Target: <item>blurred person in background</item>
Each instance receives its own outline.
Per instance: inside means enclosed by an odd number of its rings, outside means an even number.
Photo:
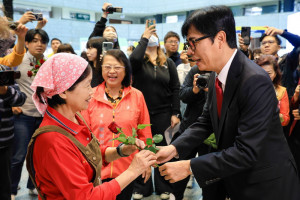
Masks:
[[[158,37],[156,33],[155,25],[148,26],[148,22],[147,20],[145,30],[137,46],[131,55],[130,58],[133,74],[133,83],[132,85],[143,93],[149,111],[152,135],[159,134],[163,134],[168,127],[175,127],[180,121],[180,108],[179,91],[180,85],[175,64],[172,60],[166,57],[160,47]],[[156,194],[160,195],[160,199],[169,199],[171,193],[173,192],[172,185],[161,176],[157,168],[154,168],[154,182]],[[143,179],[139,178],[136,183],[133,198],[136,199],[140,199],[153,193],[152,178],[144,184]],[[156,145],[163,146],[167,145],[165,137],[162,142]]]
[[[176,32],[170,31],[165,35],[164,40],[164,45],[166,52],[167,57],[173,60],[176,66],[177,67],[180,63],[181,65],[182,61],[180,57],[180,55],[178,51],[179,46],[180,42],[180,38],[178,34]]]
[[[59,46],[57,50],[57,53],[61,53],[63,52],[67,53],[76,54],[73,48],[70,44],[66,43],[64,43],[60,45]]]
[[[101,62],[102,77],[105,81],[93,89],[94,93],[87,110],[82,111],[83,116],[86,120],[92,131],[99,140],[101,145],[106,145],[112,147],[122,147],[124,144],[116,140],[112,141],[112,139],[116,137],[114,132],[112,132],[109,128],[111,124],[115,124],[119,127],[121,127],[124,133],[130,137],[132,134],[132,127],[137,130],[137,138],[145,142],[146,142],[146,138],[152,138],[150,126],[139,130],[136,128],[140,124],[150,124],[150,120],[148,110],[142,93],[138,90],[130,86],[131,82],[131,67],[129,61],[124,53],[120,50],[110,50],[105,53]],[[137,151],[130,155],[119,155],[123,157],[102,167],[101,176],[103,182],[107,182],[116,178],[128,168]],[[118,200],[131,200],[134,186],[134,182],[131,182],[117,197]],[[151,175],[151,168],[149,168],[148,173],[143,175],[146,182]]]
[[[106,39],[107,41],[112,42],[114,43],[113,49],[120,49],[117,32],[114,26],[106,26],[106,25],[108,14],[106,10],[108,6],[109,7],[113,5],[111,3],[107,3],[105,2],[102,7],[102,16],[100,20],[96,23],[93,31],[89,37],[89,39],[93,38],[94,37],[102,37]]]
[[[280,71],[276,57],[272,55],[261,55],[255,62],[265,70],[269,75],[273,83],[276,94],[276,96],[278,100],[278,107],[280,110],[279,114],[281,121],[282,126],[286,126],[288,125],[290,120],[289,111],[290,111],[289,106],[289,100],[286,88],[280,85],[282,76]]]
[[[32,98],[33,91],[30,86],[35,77],[32,72],[33,69],[41,67],[37,63],[43,64],[42,63],[45,59],[44,53],[46,49],[49,39],[48,34],[44,30],[40,29],[32,29],[27,32],[25,39],[25,43],[28,50],[23,58],[22,63],[18,66],[17,70],[21,72],[21,78],[16,80],[19,85],[21,91],[25,93],[27,97],[28,97],[23,105],[14,109],[14,117],[15,127],[14,131],[15,137],[13,146],[11,171],[12,183],[11,185],[12,199],[14,199],[17,192],[18,185],[20,181],[22,170],[23,165],[27,151],[27,147],[31,137],[34,132],[39,126],[42,120],[42,115],[38,111],[36,107],[33,102]],[[28,177],[27,187],[29,190],[29,194],[37,195],[31,180]]]
[[[130,56],[135,48],[133,45],[132,45],[128,46],[128,47],[126,52],[128,57],[130,57]]]
[[[51,38],[51,47],[53,52],[47,56],[49,58],[55,54],[57,53],[58,49],[58,48],[62,43],[62,41],[61,40],[57,38],[53,38],[52,40]]]
[[[31,86],[34,91],[33,100],[40,113],[44,116],[42,124],[32,137],[29,145],[26,160],[27,169],[39,193],[39,199],[55,200],[60,199],[72,200],[95,199],[102,200],[115,199],[120,192],[138,176],[156,162],[155,154],[149,151],[142,151],[136,154],[128,168],[112,181],[102,183],[101,178],[101,168],[113,161],[121,158],[121,155],[130,155],[139,148],[143,149],[146,145],[142,141],[137,139],[135,145],[124,145],[120,148],[110,147],[100,144],[98,140],[94,135],[85,120],[80,113],[80,111],[87,109],[93,93],[91,86],[92,71],[87,61],[77,55],[66,53],[61,53],[53,56],[46,61],[42,66]]]

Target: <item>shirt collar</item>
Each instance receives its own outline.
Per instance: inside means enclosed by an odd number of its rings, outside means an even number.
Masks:
[[[77,119],[80,125],[77,124],[69,120],[62,115],[54,109],[49,106],[48,106],[44,117],[46,117],[52,121],[56,122],[55,123],[55,125],[57,125],[65,129],[69,132],[75,135],[80,132],[83,128],[86,128],[86,126],[82,120],[76,115],[76,119]]]
[[[222,84],[223,93],[225,90],[225,85],[229,70],[234,57],[235,57],[236,53],[237,53],[237,49],[236,48],[234,52],[226,64],[222,69],[220,73],[217,76],[219,80]]]

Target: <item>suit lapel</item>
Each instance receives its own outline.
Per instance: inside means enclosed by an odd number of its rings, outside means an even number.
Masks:
[[[242,60],[243,60],[244,55],[238,50],[231,64],[227,77],[225,86],[225,90],[223,98],[221,113],[221,115],[216,136],[217,143],[218,145],[222,129],[227,112],[231,101],[235,94],[235,92],[239,84],[240,74],[242,70],[243,66]]]
[[[216,97],[216,90],[214,85],[215,81],[216,74],[215,72],[211,74],[211,77],[214,77],[210,79],[213,81],[211,81],[212,85],[211,83],[212,86],[208,88],[212,88],[213,89],[212,94],[212,101],[210,105],[210,109],[208,110],[211,110],[211,117],[213,120],[212,119],[214,130],[214,132],[217,133],[218,131],[218,127],[219,121],[218,116]]]

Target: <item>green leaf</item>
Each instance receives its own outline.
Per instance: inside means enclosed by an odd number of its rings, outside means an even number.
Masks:
[[[117,129],[119,133],[123,133],[124,135],[124,133],[121,128],[117,128],[119,127],[115,128]]]
[[[138,124],[138,128],[137,126],[138,129],[143,129],[148,126],[151,126],[151,124]]]
[[[137,133],[135,132],[137,132],[135,128],[133,126],[132,131],[132,137],[135,137],[133,138],[137,137]]]
[[[126,135],[123,133],[118,136],[120,137],[125,137],[126,139]]]
[[[149,146],[149,150],[154,153],[156,153],[157,152],[156,147],[155,149],[152,145],[150,148]]]
[[[211,148],[217,149],[217,147],[215,135],[213,132],[203,143],[207,145],[213,147]]]
[[[129,136],[128,139],[128,143],[134,145],[132,144],[136,144],[135,143],[136,138]]]
[[[128,144],[128,141],[126,137],[118,137],[117,140],[125,144]]]
[[[159,143],[163,140],[163,136],[161,134],[157,134],[153,136],[153,140],[155,143]]]
[[[153,143],[152,139],[151,138],[147,138],[146,140],[146,144],[151,146]]]

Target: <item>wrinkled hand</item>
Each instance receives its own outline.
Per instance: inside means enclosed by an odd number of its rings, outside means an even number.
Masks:
[[[238,34],[238,38],[240,49],[244,50],[242,51],[247,51],[249,46],[250,45],[245,45],[244,43],[244,39],[242,37],[240,33]]]
[[[150,38],[152,34],[156,32],[155,25],[156,24],[154,24],[149,27],[148,26],[148,21],[147,19],[146,24],[145,30],[142,37],[149,39]]]
[[[14,115],[18,115],[22,113],[22,109],[19,107],[12,107],[12,111]]]
[[[180,161],[167,163],[159,167],[159,169],[161,176],[164,176],[164,179],[169,181],[170,183],[174,183],[178,181],[182,180],[192,174],[190,170],[190,160],[183,160],[185,161]]]
[[[141,139],[136,138],[136,142],[135,145],[123,145],[121,150],[124,155],[130,155],[135,152],[138,148],[143,149],[145,148],[145,144],[144,141],[140,140]]]
[[[159,150],[156,154],[157,160],[157,164],[165,163],[166,162],[170,160],[176,156],[178,154],[176,149],[175,146],[171,145],[167,145],[169,146],[158,146]]]
[[[152,152],[147,150],[143,150],[136,154],[135,155],[128,169],[128,170],[132,171],[137,174],[139,175],[141,174],[148,169],[148,168],[156,163],[156,155]]]
[[[281,35],[282,34],[284,30],[278,29],[274,27],[264,26],[264,27],[268,29],[265,31],[265,34],[270,36]]]
[[[36,19],[35,16],[34,16],[32,11],[28,11],[26,12],[25,12],[19,20],[19,24],[20,23],[24,25],[29,22],[31,22],[35,20]]]
[[[189,63],[187,52],[186,50],[183,50],[180,55],[180,59],[182,60],[182,63],[187,64]]]
[[[171,118],[171,126],[172,128],[176,126],[180,121],[180,120],[176,115],[172,115]]]
[[[19,24],[15,31],[15,33],[18,37],[18,39],[24,39],[26,34],[28,30],[28,29],[25,25],[21,24]]]
[[[294,115],[294,120],[300,120],[299,109],[296,109],[292,111],[293,117]]]
[[[146,171],[142,173],[142,178],[144,178],[144,183],[146,183],[149,179],[151,177],[152,171],[150,166]]]
[[[43,18],[43,20],[37,22],[36,30],[37,29],[41,29],[45,26],[48,21],[46,18]]]

